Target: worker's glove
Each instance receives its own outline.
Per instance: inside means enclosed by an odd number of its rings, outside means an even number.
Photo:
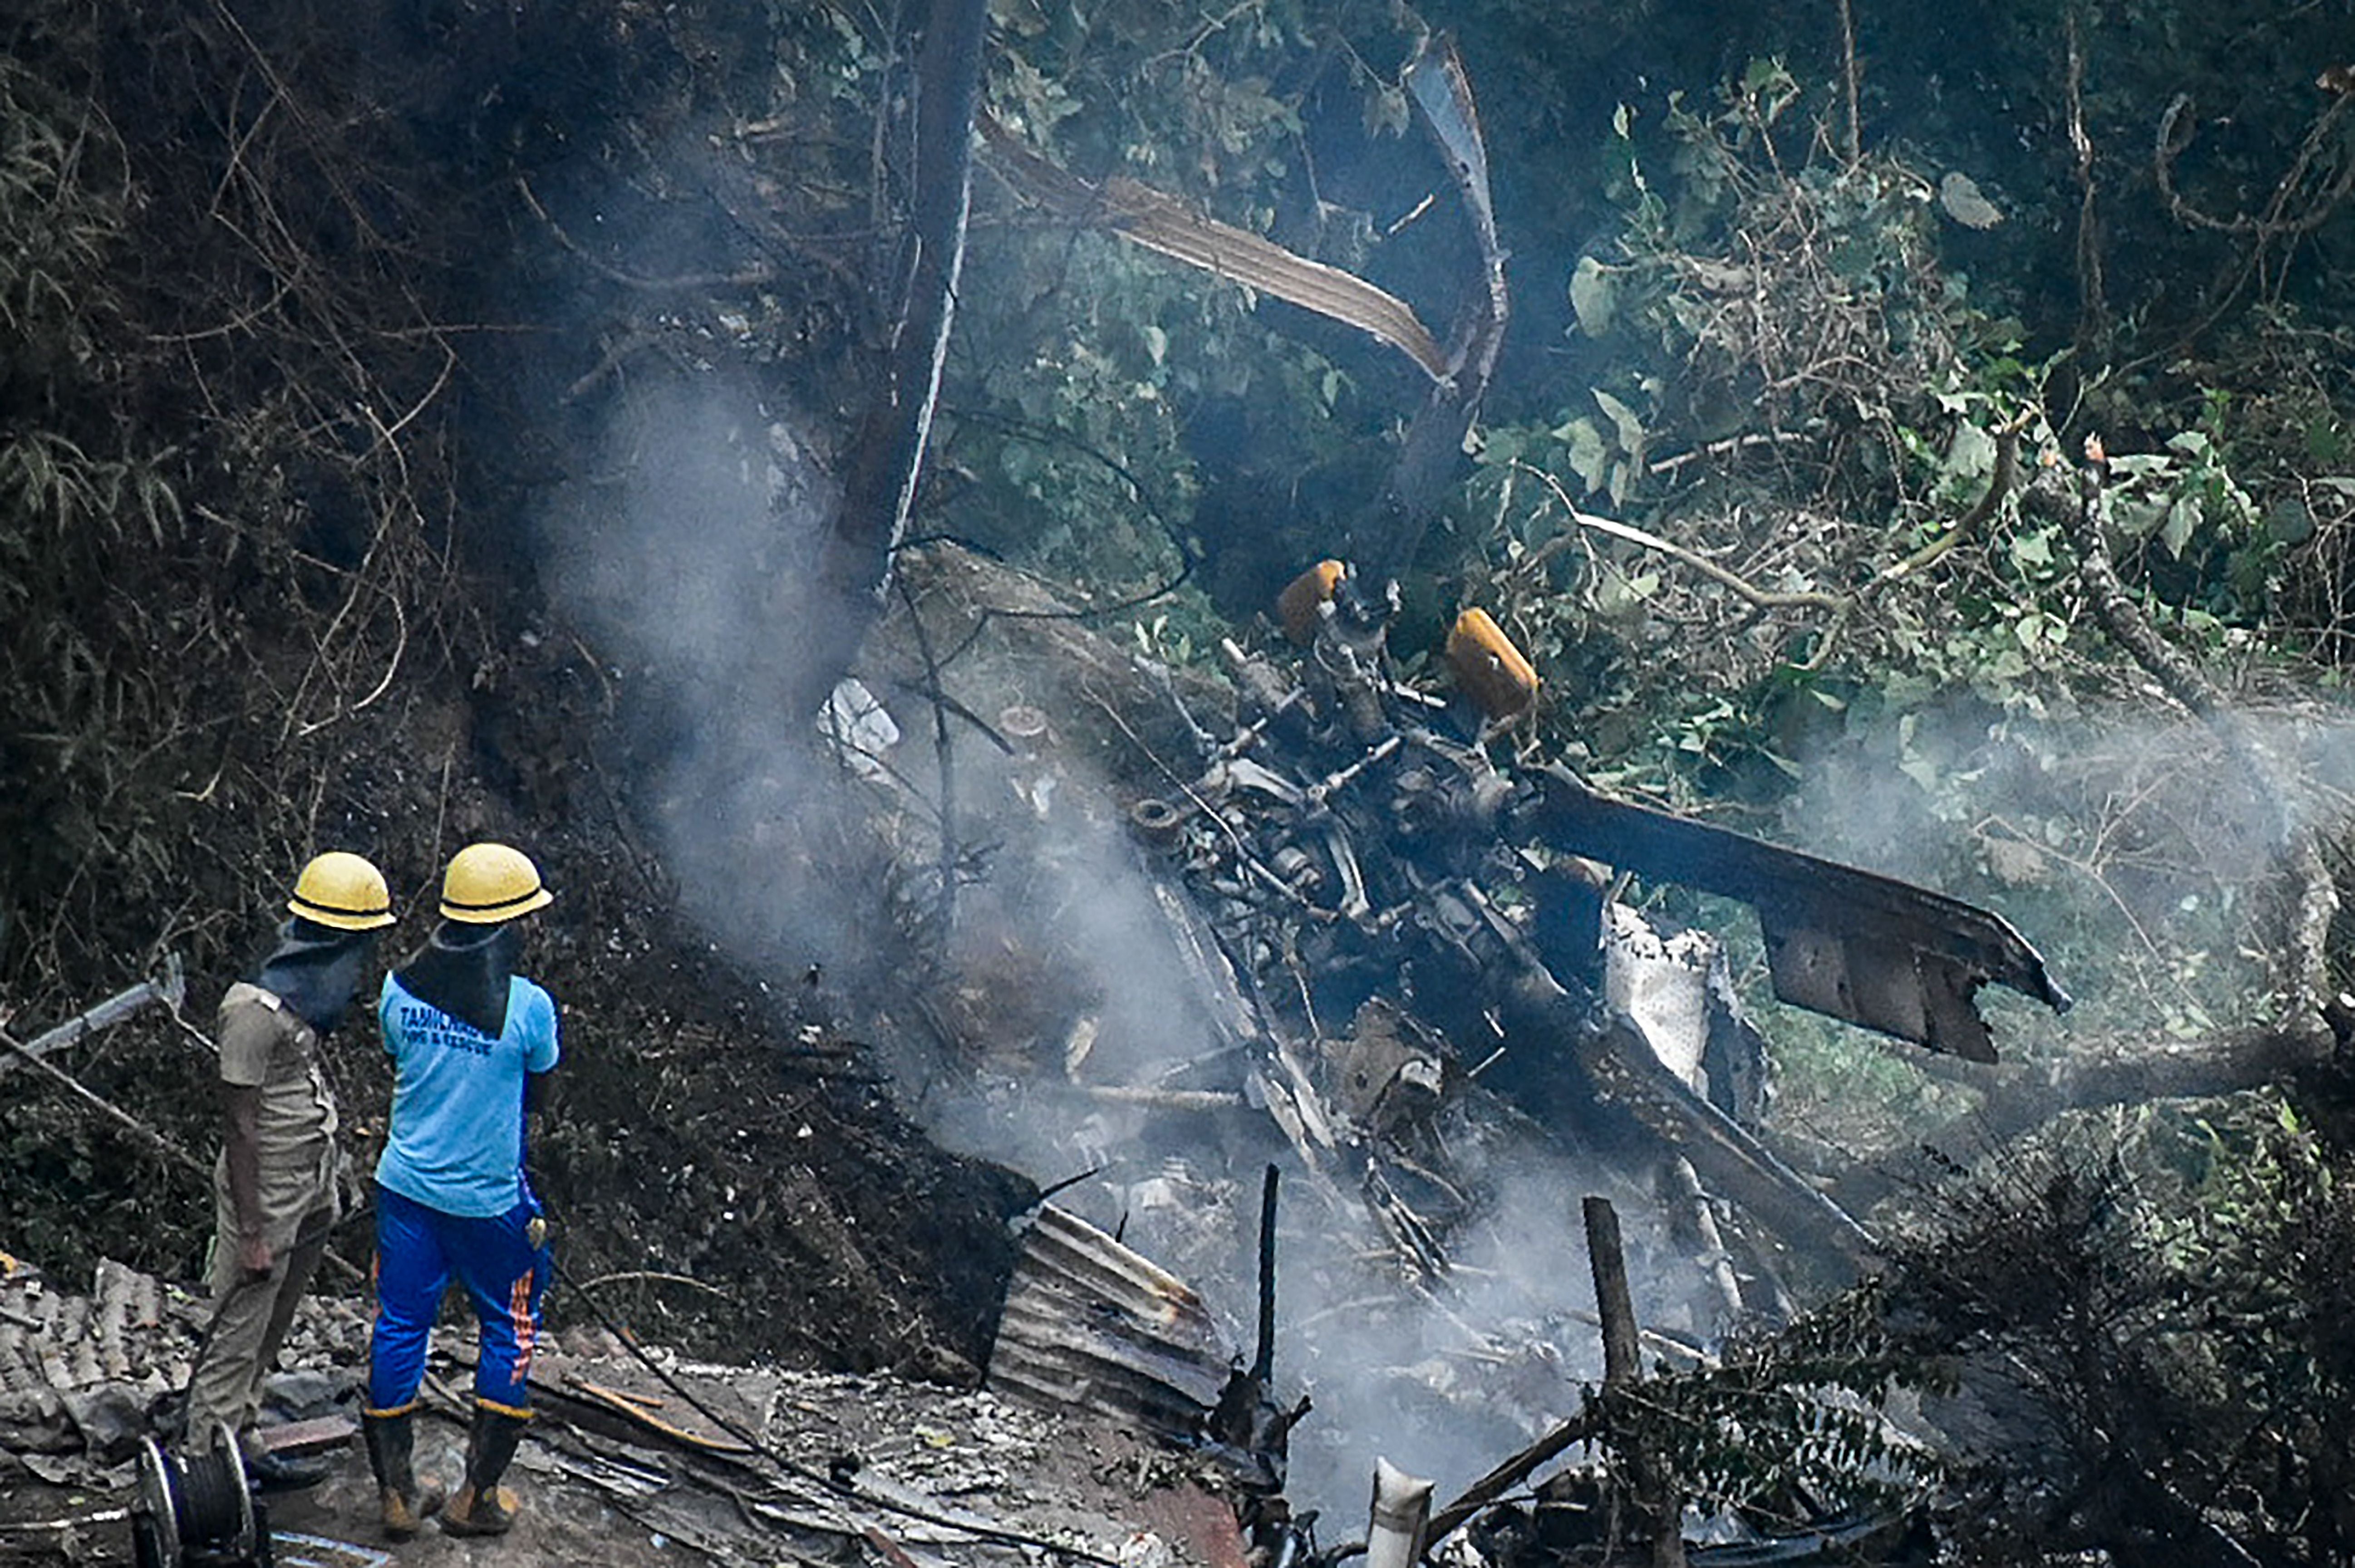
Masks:
[[[549,1234],[549,1224],[545,1216],[536,1214],[527,1224],[525,1234],[528,1245],[535,1252],[546,1249]]]

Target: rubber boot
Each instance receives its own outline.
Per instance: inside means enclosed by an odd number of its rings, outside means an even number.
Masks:
[[[441,1507],[445,1495],[439,1485],[419,1483],[414,1473],[412,1412],[405,1411],[391,1414],[363,1414],[363,1432],[371,1467],[379,1488],[382,1528],[388,1539],[404,1540],[417,1533],[424,1519]]]
[[[518,1445],[528,1417],[478,1404],[470,1434],[463,1484],[442,1515],[442,1530],[454,1536],[502,1535],[511,1528],[521,1505],[515,1493],[498,1484]]]

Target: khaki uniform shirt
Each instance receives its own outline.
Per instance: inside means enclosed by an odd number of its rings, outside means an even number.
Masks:
[[[269,991],[239,981],[225,995],[218,1012],[219,1077],[225,1085],[259,1089],[257,1196],[266,1241],[283,1248],[305,1215],[323,1207],[341,1209],[336,1189],[338,1112],[318,1054],[317,1033]],[[218,1193],[228,1195],[226,1152],[215,1169]]]

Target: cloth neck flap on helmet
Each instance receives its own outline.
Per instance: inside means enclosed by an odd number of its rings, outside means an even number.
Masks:
[[[252,982],[273,994],[323,1037],[337,1026],[348,1007],[377,940],[375,931],[344,931],[295,916],[281,927],[276,947],[262,963]]]
[[[445,919],[440,922],[427,943],[397,975],[400,984],[416,998],[495,1039],[504,1033],[509,990],[518,940],[512,924],[485,926]]]

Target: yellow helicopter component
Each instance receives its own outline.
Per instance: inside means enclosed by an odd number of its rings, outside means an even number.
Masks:
[[[1444,656],[1459,690],[1489,719],[1499,722],[1526,712],[1533,703],[1540,683],[1534,667],[1484,609],[1476,607],[1462,610],[1450,632]]]

